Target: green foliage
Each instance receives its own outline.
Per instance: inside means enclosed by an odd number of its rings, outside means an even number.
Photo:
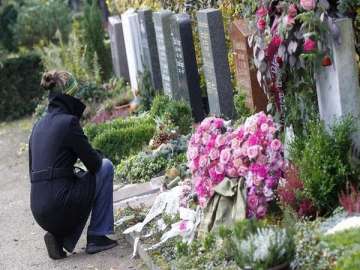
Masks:
[[[86,60],[86,47],[83,40],[83,34],[78,21],[73,22],[72,31],[69,36],[69,42],[65,43],[62,38],[62,34],[58,33],[57,38],[60,40],[58,45],[54,43],[50,42],[47,47],[38,48],[39,52],[41,53],[42,59],[47,70],[57,69],[62,70],[66,70],[70,72],[80,81],[101,85],[102,79],[99,73],[100,68],[99,66],[97,53],[95,54],[93,59],[89,64]]]
[[[17,10],[13,4],[10,4],[4,8],[0,14],[0,42],[3,46],[3,47],[9,51],[14,51],[15,49],[14,32],[13,34],[12,28],[16,22],[18,14]]]
[[[5,120],[9,120],[21,117],[32,113],[36,107],[43,94],[39,86],[43,68],[40,57],[35,54],[30,54],[26,55],[13,58],[5,59],[0,67],[0,121]]]
[[[350,251],[350,254],[346,256],[340,258],[337,263],[335,270],[345,270],[343,269],[350,270],[356,270],[360,269],[360,250],[358,249],[355,251]]]
[[[17,21],[14,27],[13,32],[19,45],[31,48],[33,47],[41,41],[45,42],[46,44],[54,40],[56,31],[60,31],[62,36],[66,41],[71,29],[71,13],[65,1],[61,0],[50,0],[46,1],[38,0],[25,0],[18,13]]]
[[[152,137],[155,131],[155,123],[150,117],[134,117],[133,118],[123,119],[117,119],[111,122],[97,125],[92,124],[85,126],[85,131],[90,141],[94,147],[100,150],[110,159],[115,163],[119,163],[122,159],[131,154],[138,152],[146,144],[147,144]]]
[[[151,105],[153,100],[155,96],[155,90],[152,85],[150,73],[149,71],[145,71],[145,72],[139,75],[138,78],[139,84],[139,88],[138,90],[141,97],[141,101],[140,106],[141,106],[140,111],[148,111],[151,109]]]
[[[86,45],[85,56],[86,61],[88,66],[92,66],[94,62],[99,63],[101,68],[100,71],[103,79],[107,79],[111,72],[111,66],[109,48],[106,47],[104,42],[105,34],[102,23],[102,16],[101,11],[98,5],[98,1],[94,0],[90,1],[86,1],[84,12],[83,24],[84,34],[84,41]],[[93,60],[97,57],[98,61]]]
[[[237,119],[245,119],[250,116],[252,115],[252,111],[247,107],[246,102],[246,96],[243,92],[239,91],[234,95],[234,102],[235,110],[237,115],[236,116]]]
[[[143,154],[139,154],[141,155],[136,155],[129,158],[121,161],[121,162],[116,168],[116,179],[123,183],[133,183],[146,182],[160,173],[165,170],[168,160],[162,156],[157,156],[155,157],[151,156],[147,156]]]
[[[349,117],[331,127],[331,132],[327,131],[323,123],[316,121],[311,122],[308,126],[306,136],[297,136],[291,145],[290,154],[291,159],[299,169],[300,173],[300,178],[304,183],[304,189],[306,193],[315,204],[320,213],[325,214],[331,212],[338,204],[338,192],[344,189],[346,182],[354,179],[355,173],[351,167],[348,155],[351,144],[350,136],[353,130],[352,121]]]
[[[155,97],[150,113],[154,118],[158,118],[163,119],[163,122],[170,122],[179,128],[179,132],[182,134],[188,134],[191,130],[191,126],[193,121],[191,109],[185,102],[172,100],[168,97],[163,95],[159,95]]]

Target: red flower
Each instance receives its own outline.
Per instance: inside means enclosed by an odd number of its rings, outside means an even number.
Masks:
[[[303,48],[305,52],[311,52],[315,50],[316,48],[316,42],[311,39],[312,38],[308,38],[306,39],[305,39],[304,43]]]
[[[273,58],[277,52],[279,47],[283,41],[279,35],[274,35],[269,45],[268,46],[267,51],[267,55],[269,60],[272,61]]]
[[[262,6],[256,11],[256,15],[259,17],[264,17],[268,14],[268,10],[263,6]]]
[[[263,32],[265,29],[266,25],[266,21],[262,18],[260,18],[257,23],[257,27],[259,31]]]
[[[326,67],[332,65],[332,63],[331,59],[327,54],[322,60],[322,66]]]

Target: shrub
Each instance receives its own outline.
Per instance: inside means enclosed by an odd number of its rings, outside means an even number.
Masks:
[[[34,111],[43,94],[39,87],[42,71],[43,73],[43,68],[40,57],[35,54],[28,54],[21,57],[5,59],[0,67],[0,120],[9,120],[21,117],[25,115],[30,114]]]
[[[294,163],[300,170],[300,178],[303,179],[305,192],[314,203],[317,208],[322,214],[326,214],[332,211],[338,205],[338,192],[344,189],[346,182],[352,180],[355,174],[349,162],[348,155],[351,144],[350,136],[353,130],[352,121],[349,117],[331,127],[331,132],[327,131],[323,123],[319,122],[311,122],[308,127],[308,135],[296,137],[290,148],[290,156]]]
[[[236,114],[236,118],[239,119],[245,119],[250,116],[252,115],[252,114],[251,110],[247,107],[246,102],[246,95],[240,91],[234,95],[234,103]]]
[[[163,123],[169,121],[177,127],[178,127],[181,134],[188,134],[191,130],[191,126],[193,121],[191,109],[185,102],[172,100],[168,96],[160,95],[155,97],[150,113],[154,118],[158,117],[163,119]]]
[[[152,137],[155,131],[155,125],[153,120],[148,117],[135,117],[127,119],[117,119],[112,122],[96,125],[89,125],[84,129],[94,147],[100,150],[115,163],[119,163],[124,157],[137,152],[146,144],[147,144]]]
[[[64,0],[51,0],[47,1],[35,0],[25,0],[24,4],[20,8],[18,14],[17,21],[14,27],[14,31],[15,37],[19,45],[25,46],[30,48],[42,41],[47,43],[55,39],[55,33],[59,30],[63,38],[66,40],[71,30],[71,12]]]
[[[339,201],[342,207],[347,211],[349,215],[356,213],[360,213],[360,193],[358,187],[357,188],[354,184],[352,185],[347,185],[346,190],[341,192],[339,195]]]
[[[86,51],[85,56],[88,66],[92,65],[95,57],[97,58],[101,68],[100,72],[103,79],[108,79],[112,66],[110,60],[110,55],[109,48],[105,47],[104,40],[105,34],[102,23],[102,15],[98,5],[98,1],[94,0],[89,0],[91,1],[86,1],[84,12],[83,24],[84,34],[84,41],[86,45]]]
[[[14,5],[10,4],[10,5],[6,6],[0,15],[0,42],[3,46],[5,48],[9,51],[13,51],[15,48],[14,34],[12,28],[13,26],[16,22],[18,13]]]

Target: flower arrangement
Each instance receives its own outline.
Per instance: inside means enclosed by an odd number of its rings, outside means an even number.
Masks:
[[[250,37],[249,42],[252,46],[254,51],[254,63],[258,70],[257,77],[260,84],[269,97],[271,97],[278,112],[283,112],[283,88],[285,69],[288,68],[295,70],[312,68],[312,63],[319,63],[323,66],[328,66],[332,64],[327,43],[327,33],[331,33],[336,42],[339,42],[339,30],[330,16],[335,14],[332,11],[334,4],[324,0],[319,1],[315,0],[277,1],[263,0],[259,2],[258,8],[251,20],[251,24],[254,29],[254,35]]]
[[[234,130],[222,119],[213,117],[207,118],[203,121],[192,136],[189,142],[187,154],[189,167],[195,183],[195,192],[197,193],[200,205],[205,208],[207,200],[213,195],[215,186],[225,179],[225,177],[237,180],[244,177],[247,194],[247,216],[250,217],[262,218],[266,215],[269,202],[273,200],[274,196],[274,190],[277,186],[279,179],[282,177],[284,164],[282,143],[276,138],[277,124],[273,121],[272,117],[260,112],[246,119],[244,124]]]

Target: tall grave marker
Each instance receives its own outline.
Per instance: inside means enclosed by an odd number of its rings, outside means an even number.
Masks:
[[[130,80],[127,59],[124,39],[121,18],[118,16],[110,16],[109,19],[108,29],[110,38],[111,50],[112,60],[113,66],[113,70],[115,74],[118,78],[122,78],[128,81]]]
[[[139,9],[138,12],[140,26],[141,42],[142,46],[143,60],[144,68],[150,73],[152,85],[154,89],[158,90],[162,89],[162,81],[159,60],[157,45],[156,41],[155,30],[153,21],[152,16],[152,11],[149,9]]]
[[[171,38],[171,32],[170,25],[173,14],[171,11],[164,10],[153,13],[153,17],[155,28],[157,44],[161,72],[163,89],[165,94],[175,99],[177,98],[176,93],[178,93],[177,88],[178,87],[176,65],[174,51]]]
[[[236,76],[237,82],[240,87],[244,88],[246,95],[246,102],[249,107],[255,109],[257,112],[262,111],[266,111],[267,103],[267,98],[264,92],[260,86],[257,79],[256,74],[256,70],[251,68],[251,63],[250,61],[252,53],[252,50],[248,44],[248,37],[252,34],[245,20],[238,19],[233,22],[230,26],[230,38],[233,46],[234,60],[236,68]]]
[[[222,15],[218,9],[211,8],[198,11],[197,13],[198,27],[202,52],[203,62],[208,94],[210,113],[220,116],[224,116],[229,118],[233,118],[234,111],[233,96],[230,71],[227,55],[227,50],[225,40],[225,36]]]
[[[360,113],[360,93],[358,77],[358,68],[356,63],[355,42],[353,29],[351,19],[347,18],[337,19],[335,23],[339,29],[340,37],[340,43],[335,42],[329,34],[328,39],[328,43],[332,51],[333,62],[331,66],[321,68],[316,74],[317,93],[320,115],[327,126],[331,126],[335,120],[345,116],[350,115],[355,118],[355,123],[358,128]],[[353,137],[353,148],[359,158],[360,152],[360,134],[358,130]]]
[[[123,30],[125,42],[126,52],[128,62],[130,81],[131,86],[134,96],[135,96],[138,89],[138,84],[137,77],[138,79],[138,74],[143,72],[142,51],[139,21],[138,16],[133,9],[131,9],[123,13],[121,17],[123,26]]]
[[[194,44],[192,33],[191,20],[189,14],[177,14],[172,17],[171,24],[171,35],[175,54],[176,66],[178,78],[178,88],[176,89],[177,93],[175,95],[177,98],[182,99],[189,103],[192,109],[193,116],[196,122],[200,122],[205,117],[201,95],[200,80],[196,60]]]

